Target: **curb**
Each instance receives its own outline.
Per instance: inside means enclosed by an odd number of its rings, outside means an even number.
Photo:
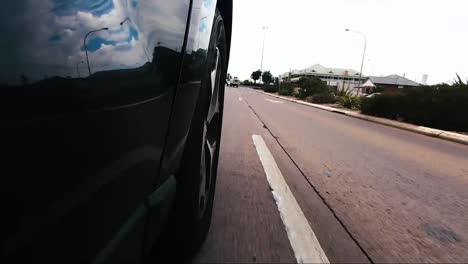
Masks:
[[[254,91],[277,98],[282,99],[287,101],[304,105],[327,111],[336,113],[348,116],[355,118],[372,122],[392,127],[397,128],[416,133],[437,138],[466,145],[468,145],[468,135],[464,135],[452,132],[437,129],[400,122],[383,118],[366,115],[358,113],[352,111],[344,110],[326,106],[306,102],[281,96],[274,94],[267,93],[259,90],[253,89]]]

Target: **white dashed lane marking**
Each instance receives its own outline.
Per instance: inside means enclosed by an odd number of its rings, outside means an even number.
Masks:
[[[278,103],[282,104],[285,102],[281,101],[273,100],[265,98],[265,100],[269,101],[273,103]]]
[[[260,135],[253,135],[252,138],[264,170],[274,198],[280,213],[280,216],[284,225],[292,248],[296,257],[297,263],[329,263],[329,261],[307,220],[285,180],[274,159],[263,139]]]

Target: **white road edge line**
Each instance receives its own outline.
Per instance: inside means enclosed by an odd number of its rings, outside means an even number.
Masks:
[[[284,225],[292,248],[296,257],[297,263],[329,263],[329,260],[321,247],[319,242],[300,207],[280,171],[271,153],[260,135],[252,135],[253,141],[264,170],[274,198]]]

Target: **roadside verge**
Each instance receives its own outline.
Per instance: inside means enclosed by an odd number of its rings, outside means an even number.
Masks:
[[[397,128],[413,132],[454,142],[466,145],[468,145],[468,136],[456,133],[432,128],[410,124],[383,118],[366,115],[347,110],[339,109],[327,106],[320,105],[306,102],[282,96],[275,94],[267,93],[261,90],[253,89],[255,91],[270,96],[292,102],[316,108],[327,111],[345,115],[356,118],[380,124]]]

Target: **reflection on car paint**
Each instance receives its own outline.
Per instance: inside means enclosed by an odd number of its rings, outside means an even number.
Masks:
[[[3,2],[0,11],[0,30],[3,36],[0,40],[0,117],[2,121],[2,151],[5,157],[3,169],[9,176],[2,181],[0,193],[2,208],[10,213],[2,219],[0,249],[2,261],[5,255],[17,261],[23,258],[65,258],[69,264],[86,262],[95,257],[96,251],[105,248],[130,215],[145,202],[147,197],[154,189],[166,136],[180,65],[190,1],[84,0],[67,1],[57,0],[18,0]],[[133,232],[130,241],[134,244],[143,240],[142,227]],[[136,246],[126,248],[134,259],[138,259],[143,251]],[[113,166],[124,162],[126,166]],[[86,249],[78,252],[75,248]]]
[[[115,107],[149,99],[175,88],[185,29],[189,3],[182,1],[136,1],[109,0],[68,2],[56,0],[52,1],[40,0],[30,2],[22,1],[5,3],[1,13],[10,23],[0,25],[0,29],[12,38],[2,41],[0,68],[0,85],[3,89],[2,98],[9,98],[6,107],[18,110],[18,116],[9,117],[15,119],[30,119],[31,110],[20,114],[25,105],[35,109],[34,114],[40,116],[66,113],[80,110]],[[35,100],[39,93],[43,99],[40,103]],[[25,15],[17,17],[10,14],[21,12]],[[50,109],[51,103],[58,107]]]
[[[210,67],[210,62],[207,62],[208,49],[216,6],[216,1],[210,0],[194,0],[192,4],[192,13],[183,63],[180,84],[175,102],[173,116],[175,117],[171,120],[170,129],[172,131],[167,140],[167,152],[163,160],[160,173],[163,178],[177,173],[178,169],[177,164],[180,164],[189,129],[191,119],[195,109],[196,101],[191,98],[197,98],[200,90],[203,89],[202,82],[207,76],[204,76],[206,66]],[[187,113],[193,113],[188,116]]]

